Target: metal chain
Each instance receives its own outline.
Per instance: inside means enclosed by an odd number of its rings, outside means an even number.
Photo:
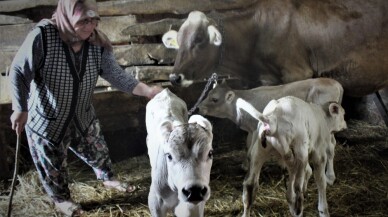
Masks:
[[[214,82],[216,85],[217,83],[218,76],[217,73],[213,73],[211,77],[208,79],[207,84],[206,84],[204,89],[201,94],[194,106],[188,111],[188,115],[191,116],[193,112],[197,109],[198,105],[203,101],[203,99],[207,93],[211,84]]]

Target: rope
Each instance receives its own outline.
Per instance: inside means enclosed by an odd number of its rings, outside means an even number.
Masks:
[[[11,190],[9,198],[8,212],[7,217],[11,217],[12,206],[12,202],[14,193],[15,186],[18,172],[18,168],[19,160],[18,158],[20,149],[20,135],[21,134],[17,133],[17,142],[16,146],[15,161],[15,167],[12,182],[11,186]]]
[[[211,77],[208,79],[207,84],[206,84],[204,89],[201,94],[194,106],[188,111],[188,115],[191,116],[193,113],[198,107],[198,105],[202,102],[208,91],[210,86],[214,81],[215,85],[217,83],[218,75],[215,73],[213,73]]]

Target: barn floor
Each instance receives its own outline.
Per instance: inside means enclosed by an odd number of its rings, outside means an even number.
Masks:
[[[333,186],[327,186],[327,196],[331,216],[335,217],[352,216],[388,216],[388,131],[386,127],[378,126],[371,126],[367,124],[353,121],[348,123],[349,129],[337,135],[338,143],[336,147],[335,168],[337,179]],[[94,180],[94,176],[91,170],[78,160],[71,163],[70,173],[72,178],[71,189],[74,199],[82,204],[87,212],[83,216],[95,217],[116,216],[150,216],[147,205],[147,198],[150,181],[150,168],[148,158],[146,154],[113,164],[120,179],[136,184],[139,189],[131,194],[120,193],[104,189],[101,183]],[[215,144],[215,154],[211,176],[211,196],[206,205],[205,215],[217,217],[238,216],[242,214],[243,207],[241,199],[242,191],[242,184],[245,174],[241,167],[241,163],[244,156],[244,143],[236,144],[229,143],[221,138],[219,144]],[[253,216],[290,216],[285,196],[284,180],[286,177],[281,169],[275,163],[268,163],[264,166],[260,180],[260,188],[253,207]],[[15,193],[13,211],[14,216],[33,217],[58,216],[49,200],[45,195],[37,179],[37,174],[33,170],[19,177],[20,182]],[[318,216],[317,205],[317,192],[313,177],[311,177],[305,202],[304,216]],[[4,188],[4,183],[1,183],[0,208],[0,216],[6,216],[9,189]]]

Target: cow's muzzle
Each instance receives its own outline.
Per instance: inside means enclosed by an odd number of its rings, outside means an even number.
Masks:
[[[193,203],[198,203],[202,201],[206,198],[208,192],[208,188],[205,186],[197,185],[193,185],[183,188],[182,191],[183,195],[185,196],[187,201]]]
[[[181,75],[174,74],[170,74],[169,77],[169,79],[172,84],[172,85],[177,86],[181,86],[183,78],[182,79]]]

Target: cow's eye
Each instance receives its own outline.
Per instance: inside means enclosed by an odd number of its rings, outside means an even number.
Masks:
[[[165,154],[168,160],[171,161],[172,159],[172,155],[168,153]]]
[[[208,155],[209,159],[213,159],[213,150],[209,151]]]
[[[219,102],[218,101],[218,98],[211,98],[211,101],[215,103]]]

